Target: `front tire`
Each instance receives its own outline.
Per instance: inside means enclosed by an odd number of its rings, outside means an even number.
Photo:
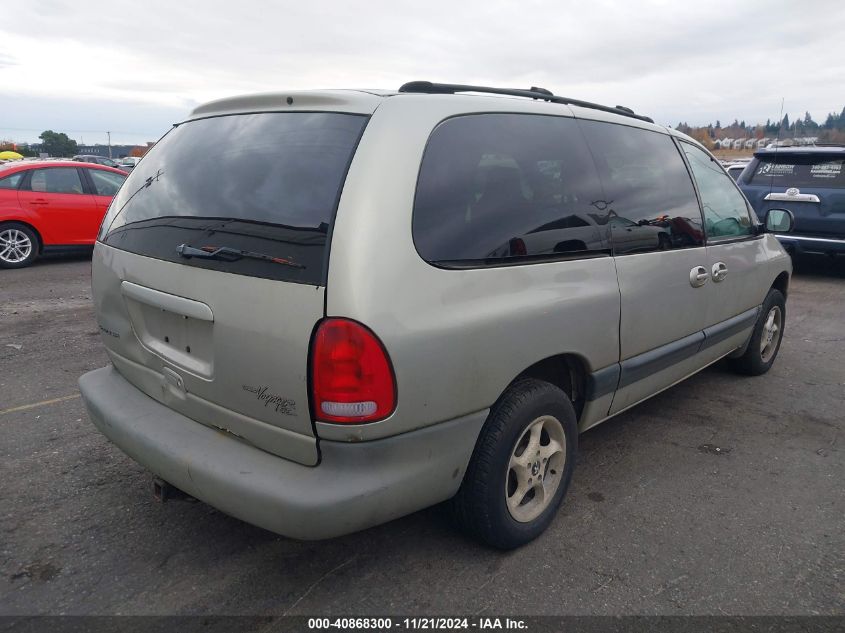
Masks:
[[[0,224],[0,268],[22,268],[30,265],[37,259],[39,250],[39,242],[37,234],[29,227],[23,224],[14,222]]]
[[[784,295],[778,290],[773,288],[769,292],[765,300],[748,345],[744,353],[732,361],[734,368],[740,373],[753,376],[761,375],[769,371],[777,356],[783,337],[786,313]]]
[[[568,489],[574,468],[578,434],[574,410],[568,397],[561,389],[549,383],[534,379],[523,379],[511,385],[493,407],[482,430],[460,489],[451,502],[454,517],[463,530],[487,544],[502,549],[513,549],[531,541],[542,533],[552,521]]]

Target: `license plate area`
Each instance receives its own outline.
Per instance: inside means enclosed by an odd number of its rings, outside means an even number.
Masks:
[[[193,374],[208,380],[212,379],[214,373],[213,358],[213,316],[209,307],[202,303],[135,285],[124,282],[123,292],[128,314],[137,338],[144,348],[168,362]]]

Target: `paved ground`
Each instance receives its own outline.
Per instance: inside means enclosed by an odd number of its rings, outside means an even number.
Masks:
[[[765,377],[743,380],[718,365],[582,436],[578,467],[566,504],[544,537],[518,551],[505,554],[486,549],[454,533],[440,508],[433,508],[377,528],[321,544],[290,541],[228,517],[203,504],[182,500],[160,505],[153,500],[150,475],[109,444],[89,423],[75,388],[80,373],[106,364],[89,302],[90,260],[51,260],[22,271],[0,271],[0,614],[184,614],[207,613],[248,614],[475,614],[841,614],[845,612],[845,435],[845,261],[801,260],[788,303],[787,334],[776,367]]]

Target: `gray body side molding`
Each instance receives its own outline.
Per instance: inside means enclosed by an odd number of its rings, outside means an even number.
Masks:
[[[594,400],[627,386],[674,365],[753,326],[761,307],[755,307],[720,323],[685,337],[592,373],[587,376],[586,400]]]

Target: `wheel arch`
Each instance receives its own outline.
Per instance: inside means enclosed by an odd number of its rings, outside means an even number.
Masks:
[[[0,222],[0,227],[9,224],[17,224],[25,226],[31,230],[35,235],[37,241],[38,253],[39,255],[43,253],[44,243],[43,237],[38,229],[31,223],[27,221],[18,219],[2,219]]]
[[[584,406],[589,366],[585,359],[578,354],[570,353],[563,353],[550,356],[535,363],[520,372],[508,386],[523,378],[533,378],[551,383],[565,392],[570,399],[576,414],[576,419],[580,421],[581,414]]]
[[[770,287],[780,291],[782,295],[786,298],[788,293],[788,289],[790,278],[789,273],[783,270],[776,278]]]

